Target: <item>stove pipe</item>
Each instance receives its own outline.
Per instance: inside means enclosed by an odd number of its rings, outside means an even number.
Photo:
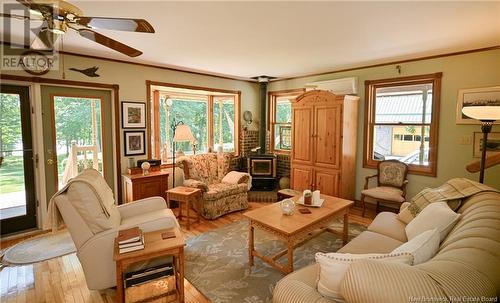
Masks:
[[[260,153],[265,155],[266,151],[266,145],[267,123],[267,87],[268,83],[266,78],[266,81],[261,81],[260,84],[260,120],[259,135]]]

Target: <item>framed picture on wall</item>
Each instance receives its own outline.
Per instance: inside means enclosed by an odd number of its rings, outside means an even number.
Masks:
[[[500,86],[493,86],[491,87],[478,88],[468,89],[460,89],[458,92],[457,106],[456,113],[456,124],[481,124],[478,120],[473,119],[466,116],[462,113],[462,108],[466,106],[500,106]],[[500,124],[500,121],[498,121],[494,124]]]
[[[146,128],[146,104],[139,102],[121,102],[122,114],[122,128],[126,129],[137,128]]]
[[[486,150],[487,156],[489,156],[496,153],[500,153],[500,132],[490,132],[487,139]],[[474,132],[473,156],[473,157],[478,158],[482,157],[481,156],[482,148],[483,134],[482,132]]]
[[[140,155],[145,155],[145,131],[124,131],[124,150],[125,156]]]

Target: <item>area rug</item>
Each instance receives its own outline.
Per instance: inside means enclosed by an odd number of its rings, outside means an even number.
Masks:
[[[20,265],[36,263],[72,253],[76,251],[72,238],[67,230],[63,230],[56,233],[45,234],[28,239],[13,246],[7,249],[4,254],[2,260],[2,265]]]
[[[185,251],[185,277],[201,292],[214,303],[232,302],[257,303],[271,302],[273,286],[284,276],[279,272],[255,257],[255,264],[250,272],[248,264],[248,248],[247,244],[248,232],[248,220],[242,220],[188,239]],[[294,271],[314,262],[314,256],[316,252],[335,252],[343,245],[340,237],[331,233],[325,232],[307,242],[302,246],[294,250]],[[285,248],[284,242],[278,240],[270,234],[256,229],[255,234],[255,245],[256,249],[269,255],[275,254]],[[364,226],[356,224],[349,224],[349,235],[351,239],[365,230]],[[332,228],[339,229],[343,228],[340,220],[332,224]],[[286,261],[286,255],[280,261]]]

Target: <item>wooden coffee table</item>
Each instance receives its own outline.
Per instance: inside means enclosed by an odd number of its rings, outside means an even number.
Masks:
[[[183,219],[186,219],[186,226],[189,231],[190,229],[190,223],[199,223],[200,219],[198,211],[194,210],[193,207],[194,204],[199,202],[201,198],[202,193],[200,189],[190,187],[178,186],[171,189],[167,190],[167,204],[170,208],[170,201],[175,201],[179,202],[179,212],[177,216],[179,223],[182,223]],[[183,205],[186,209],[186,214],[183,214]]]
[[[254,264],[254,257],[258,257],[283,273],[287,274],[293,271],[293,250],[311,238],[325,231],[342,235],[344,246],[348,242],[348,220],[349,208],[355,203],[352,201],[325,195],[320,196],[325,200],[321,208],[308,207],[312,214],[302,214],[297,210],[304,207],[298,204],[292,216],[283,215],[280,206],[280,202],[275,203],[255,210],[249,211],[243,215],[249,219],[249,236],[248,240],[249,252],[249,265],[251,268]],[[254,228],[261,229],[278,237],[287,243],[287,249],[272,256],[267,256],[255,250],[254,243]],[[343,216],[343,231],[337,231],[327,227],[336,217]],[[288,261],[286,265],[280,264],[277,260],[286,254]],[[297,201],[299,197],[290,198]]]
[[[115,239],[113,260],[116,262],[116,302],[120,303],[124,302],[124,290],[123,275],[129,266],[135,263],[145,261],[162,256],[173,256],[176,279],[176,290],[174,294],[165,294],[168,298],[168,302],[184,302],[184,250],[185,240],[183,235],[179,228],[176,227],[170,230],[161,230],[145,233],[144,238],[145,248],[141,250],[119,254],[118,243]],[[161,234],[167,231],[174,231],[176,238],[163,239]]]

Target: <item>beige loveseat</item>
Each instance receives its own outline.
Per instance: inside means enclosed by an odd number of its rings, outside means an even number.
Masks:
[[[223,182],[223,178],[230,172],[230,167],[231,155],[228,153],[207,153],[193,156],[184,156],[179,158],[176,164],[183,169],[185,179],[183,185],[189,187],[193,187],[201,189],[203,191],[201,204],[195,206],[201,215],[207,219],[214,219],[231,212],[242,210],[248,208],[248,200],[247,193],[249,189],[249,181],[248,177],[232,183]]]
[[[464,201],[458,211],[461,215],[459,221],[440,245],[439,251],[430,261],[414,266],[381,262],[374,260],[362,260],[354,262],[349,268],[342,282],[341,290],[346,302],[447,302],[451,301],[460,302],[493,298],[500,292],[500,193],[486,192],[472,196]],[[346,253],[389,253],[406,241],[405,224],[398,220],[395,213],[383,212],[377,216],[367,229],[338,251]],[[316,281],[318,277],[318,265],[314,264],[291,273],[277,283],[273,295],[273,303],[320,303],[333,302],[319,295],[316,289]]]

